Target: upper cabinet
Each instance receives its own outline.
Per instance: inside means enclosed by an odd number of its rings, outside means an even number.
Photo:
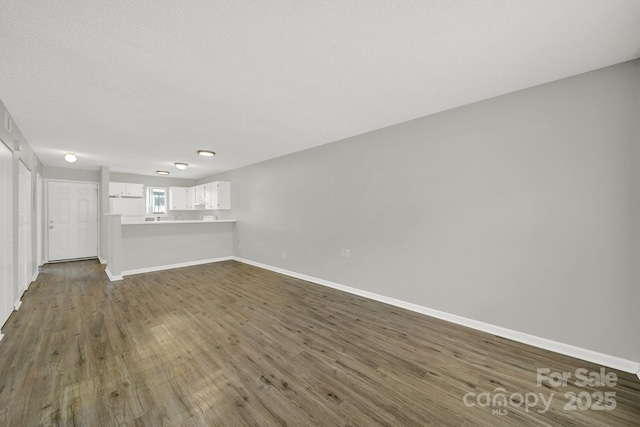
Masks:
[[[204,185],[198,185],[193,188],[195,188],[194,193],[194,203],[196,208],[207,205],[206,204],[206,186]]]
[[[144,198],[144,185],[142,184],[131,183],[115,182],[109,182],[109,197],[125,197]]]
[[[206,208],[220,210],[227,210],[231,209],[230,196],[230,182],[220,181],[205,184],[206,199]]]
[[[185,187],[170,187],[169,192],[170,210],[188,210],[187,203],[187,195],[189,188]]]
[[[230,199],[230,182],[218,181],[191,187],[170,187],[170,210],[228,210],[231,208]]]
[[[187,209],[195,209],[196,197],[196,187],[191,187],[187,188]]]

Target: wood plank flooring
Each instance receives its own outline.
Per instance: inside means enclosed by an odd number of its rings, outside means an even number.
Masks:
[[[22,306],[3,326],[4,339],[0,344],[0,426],[76,425],[89,426],[129,425],[134,426],[307,426],[538,425],[640,425],[640,380],[633,375],[606,368],[618,376],[614,387],[580,387],[572,377],[566,385],[536,385],[536,368],[549,368],[553,372],[573,372],[580,367],[598,373],[599,366],[503,339],[391,306],[232,261],[127,277],[124,281],[110,283],[96,260],[47,265],[24,297]],[[615,393],[613,410],[587,409],[587,397],[595,403],[604,392]],[[511,400],[503,406],[479,406],[502,390]],[[570,400],[565,393],[583,394],[575,411],[564,407]],[[552,401],[547,412],[541,400],[534,406],[533,395]]]

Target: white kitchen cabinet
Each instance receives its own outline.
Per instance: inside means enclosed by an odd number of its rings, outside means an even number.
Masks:
[[[187,209],[190,210],[195,209],[195,187],[191,187],[187,188]]]
[[[188,210],[187,199],[187,195],[189,188],[185,187],[169,187],[169,194],[170,210]]]
[[[230,182],[222,181],[216,181],[208,184],[204,184],[206,194],[205,197],[205,209],[226,210],[231,209],[230,198]]]
[[[206,194],[205,185],[198,185],[196,186],[195,187],[195,199],[194,203],[196,208],[201,208],[205,206],[206,200],[205,196]]]
[[[231,208],[230,203],[230,182],[218,181],[191,187],[170,187],[169,191],[170,199],[170,210],[227,210]]]
[[[126,183],[116,182],[109,182],[109,196],[125,196],[126,194]]]
[[[131,183],[127,183],[126,186],[126,195],[129,197],[134,197],[143,198],[144,196],[144,186],[143,184]]]
[[[127,197],[144,198],[144,185],[135,183],[111,182],[109,184],[109,197]]]

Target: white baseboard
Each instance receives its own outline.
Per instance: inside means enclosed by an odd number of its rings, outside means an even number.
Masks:
[[[122,272],[122,276],[126,276],[159,271],[172,269],[193,266],[212,263],[232,260],[233,258],[232,256],[222,257],[188,262],[157,266],[145,268],[138,269],[128,270]]]
[[[19,310],[19,309],[22,304],[22,302],[20,298],[19,300],[15,302],[14,306],[14,310],[16,311]]]
[[[640,379],[640,363],[563,343],[512,330],[502,327],[466,318],[377,294],[298,273],[238,257],[233,257],[234,260],[261,268],[346,292],[416,312],[464,326],[484,332],[565,355],[637,375]]]
[[[104,259],[98,255],[98,259],[100,263],[100,264],[105,265],[107,264],[107,260],[105,259]]]
[[[37,269],[34,273],[30,282],[28,286],[27,285],[27,290],[30,287],[31,283],[35,282],[37,279],[39,275],[39,270]]]
[[[105,268],[105,273],[106,273],[110,281],[118,281],[123,280],[123,276],[121,275],[113,275],[110,271],[108,267]]]
[[[2,341],[2,340],[4,336],[4,335],[0,333],[0,341]]]

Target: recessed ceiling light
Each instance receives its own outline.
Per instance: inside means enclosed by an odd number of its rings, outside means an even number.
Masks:
[[[159,175],[169,175],[169,172],[167,171],[162,170],[158,170],[155,172]]]
[[[207,157],[211,157],[215,156],[216,153],[212,151],[206,150],[198,150],[198,154],[201,156]]]
[[[68,163],[72,163],[76,162],[77,158],[75,154],[72,152],[67,152],[64,158]]]
[[[188,166],[188,164],[184,163],[183,163],[178,162],[174,163],[175,167],[180,170],[185,170]]]

